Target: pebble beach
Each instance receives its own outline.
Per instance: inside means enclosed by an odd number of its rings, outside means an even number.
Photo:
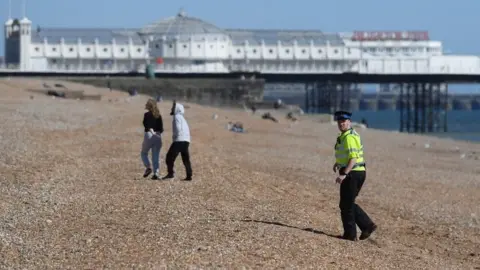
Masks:
[[[142,118],[147,95],[129,97],[128,93],[61,81],[68,88],[102,95],[102,100],[80,100],[56,98],[31,90],[56,82],[33,79],[0,79],[0,248],[0,268],[5,269],[266,269],[432,269],[480,269],[480,144],[403,133],[358,128],[364,145],[367,165],[367,180],[357,200],[379,227],[368,241],[349,242],[335,238],[343,232],[338,208],[339,190],[332,168],[334,161],[334,145],[338,130],[335,124],[299,114],[297,123],[286,119],[283,113],[271,111],[279,120],[278,124],[244,110],[230,110],[184,103],[192,137],[190,149],[194,176],[191,182],[180,181],[185,175],[180,156],[176,161],[177,179],[165,181],[155,181],[142,177],[144,169],[139,157],[143,136]],[[171,142],[170,100],[159,103],[165,129],[161,154],[161,176],[166,174],[165,155]],[[246,133],[234,133],[224,127],[230,122],[243,122]]]

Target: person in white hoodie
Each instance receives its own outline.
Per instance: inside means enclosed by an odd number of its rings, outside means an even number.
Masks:
[[[186,177],[184,180],[188,181],[192,181],[192,170],[190,160],[189,147],[191,138],[190,137],[190,132],[188,124],[184,116],[185,110],[183,105],[174,101],[170,115],[173,115],[172,128],[172,143],[167,153],[166,158],[166,162],[168,173],[163,179],[169,179],[174,178],[174,164],[177,157],[180,152],[182,159],[186,172]]]

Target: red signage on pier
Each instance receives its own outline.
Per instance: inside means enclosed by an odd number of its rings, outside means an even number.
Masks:
[[[427,31],[354,31],[352,38],[353,41],[371,41],[394,40],[398,41],[405,40],[425,41],[429,40],[429,35]]]

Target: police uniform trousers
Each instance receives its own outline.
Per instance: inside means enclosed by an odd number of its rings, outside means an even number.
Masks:
[[[341,217],[344,229],[344,237],[351,239],[355,239],[357,234],[356,225],[363,231],[367,231],[372,228],[373,224],[372,220],[370,218],[360,206],[355,203],[355,200],[359,193],[363,185],[366,178],[366,171],[351,171],[342,182],[340,186],[340,202],[339,206],[341,211]]]

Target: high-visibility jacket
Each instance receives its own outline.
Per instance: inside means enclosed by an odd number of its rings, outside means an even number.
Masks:
[[[336,162],[341,169],[347,167],[349,160],[354,158],[356,159],[356,163],[351,171],[365,171],[365,162],[364,158],[363,147],[360,136],[353,128],[342,133],[337,139],[335,146],[335,152]]]

